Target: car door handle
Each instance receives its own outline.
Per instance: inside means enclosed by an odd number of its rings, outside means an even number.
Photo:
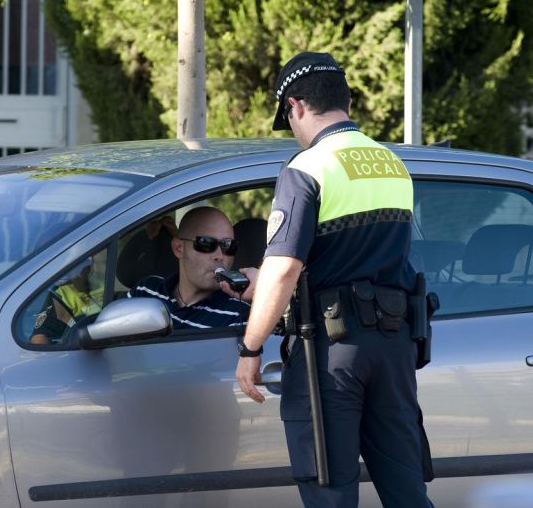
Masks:
[[[526,357],[526,364],[531,367],[533,367],[533,355],[531,355]]]
[[[281,383],[281,378],[282,362],[277,361],[275,362],[271,362],[265,365],[261,373],[261,379],[256,385],[264,386]]]
[[[254,384],[262,386],[273,383],[281,383],[281,371],[277,371],[279,372],[273,372],[263,373],[262,372],[260,381]]]

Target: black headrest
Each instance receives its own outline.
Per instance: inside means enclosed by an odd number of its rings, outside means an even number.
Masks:
[[[248,267],[259,267],[263,259],[266,246],[266,241],[267,221],[259,218],[248,218],[237,222],[234,226],[234,234],[239,243],[239,247],[233,263],[233,269]]]
[[[475,231],[466,245],[463,261],[463,272],[470,274],[483,275],[502,275],[512,272],[517,255],[523,247],[533,243],[533,226],[517,224],[486,225]]]
[[[177,259],[173,253],[171,245],[172,237],[170,233],[165,228],[161,228],[159,234],[153,239],[149,239],[146,231],[144,228],[133,235],[120,253],[117,264],[117,277],[122,284],[129,288],[133,287],[139,280],[150,275],[157,275],[165,277],[169,275],[177,272],[179,267]]]
[[[428,272],[438,272],[456,260],[462,258],[465,246],[462,242],[441,240],[414,240],[411,244],[411,254],[415,259],[418,255],[422,262],[422,270]]]

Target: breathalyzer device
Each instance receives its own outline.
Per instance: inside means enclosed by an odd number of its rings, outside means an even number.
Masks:
[[[244,275],[240,272],[235,270],[230,270],[226,271],[221,267],[215,269],[215,278],[218,283],[223,281],[227,282],[232,290],[240,294],[244,292],[250,283],[249,279]]]

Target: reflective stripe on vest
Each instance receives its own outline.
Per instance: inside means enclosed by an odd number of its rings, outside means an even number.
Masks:
[[[400,158],[387,148],[356,130],[325,137],[316,145],[300,153],[289,163],[289,167],[305,172],[314,178],[320,184],[321,200],[319,215],[319,235],[321,231],[321,223],[328,223],[342,217],[351,222],[342,227],[363,224],[379,220],[410,221],[413,205],[413,190],[411,178]]]

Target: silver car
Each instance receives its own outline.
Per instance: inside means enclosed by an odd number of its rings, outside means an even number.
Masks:
[[[259,406],[242,394],[234,377],[237,341],[243,327],[169,332],[169,317],[156,299],[122,299],[131,286],[146,274],[168,274],[178,269],[164,233],[152,240],[146,232],[153,221],[170,215],[177,223],[186,210],[202,202],[221,207],[232,220],[242,245],[235,267],[259,265],[265,241],[264,226],[275,181],[283,162],[298,150],[293,140],[209,140],[186,144],[175,140],[116,143],[24,154],[0,159],[0,507],[59,507],[248,507],[251,499],[255,508],[302,506],[291,478],[283,429],[279,418],[280,336],[268,339],[263,357],[263,391],[267,401]],[[514,158],[435,147],[391,146],[410,170],[415,184],[415,214],[411,260],[417,271],[425,271],[429,289],[438,293],[442,304],[433,324],[433,361],[418,373],[419,393],[437,478],[428,485],[430,496],[439,508],[476,507],[487,492],[503,492],[514,482],[533,483],[533,333],[533,163]],[[65,314],[56,334],[48,341],[38,340],[46,309],[56,303],[53,295],[82,276],[89,288],[82,306]],[[381,506],[363,466],[360,506]]]

